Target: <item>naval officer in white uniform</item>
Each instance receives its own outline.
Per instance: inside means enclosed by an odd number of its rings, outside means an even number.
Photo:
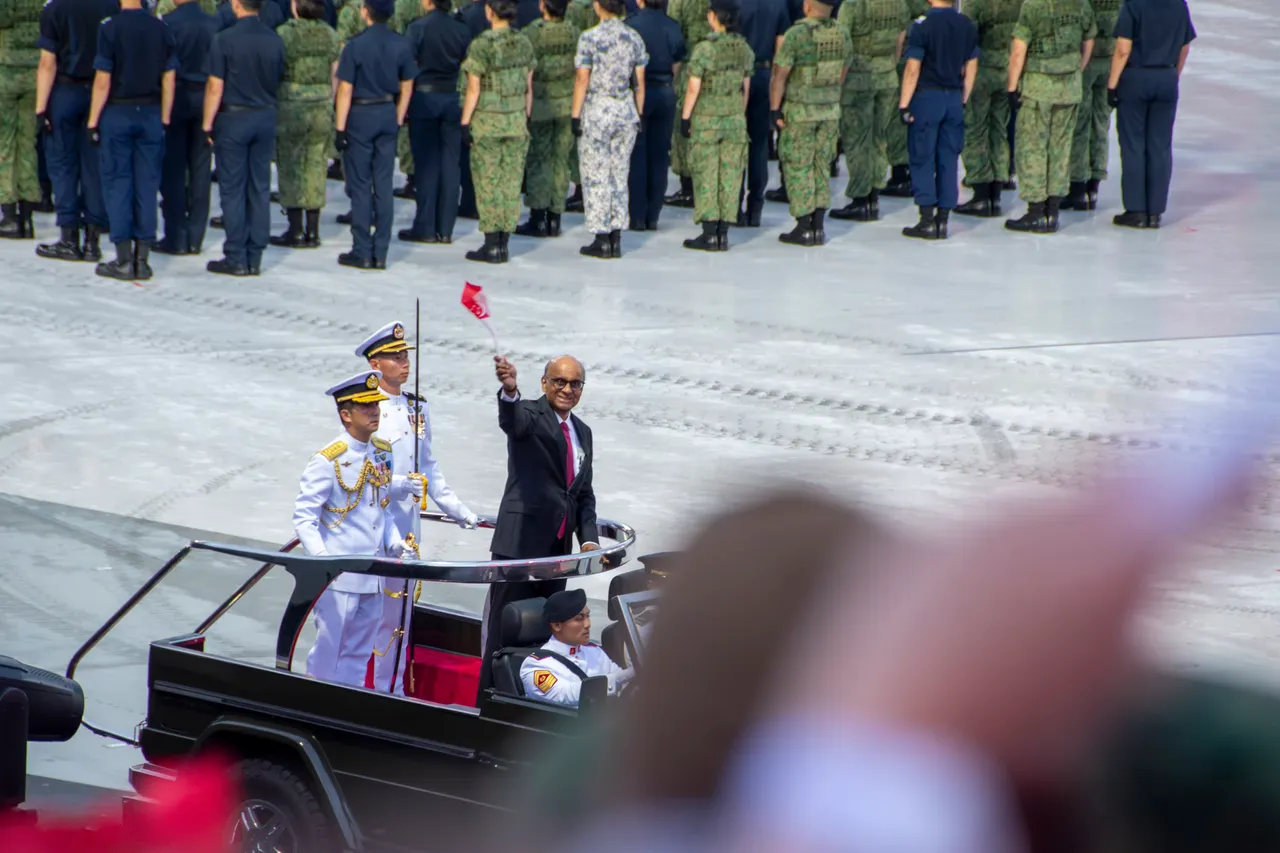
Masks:
[[[312,457],[302,475],[293,517],[296,535],[308,555],[369,555],[413,558],[414,553],[387,509],[392,500],[412,495],[417,485],[409,480],[393,481],[394,462],[391,444],[375,436],[380,420],[379,403],[387,398],[379,391],[380,373],[369,370],[330,388],[326,393],[334,398],[343,430],[333,442]],[[317,632],[316,641],[307,659],[307,672],[314,678],[362,687],[381,614],[380,576],[342,573],[326,588],[313,607]]]
[[[553,636],[541,647],[541,651],[526,658],[521,667],[521,679],[527,697],[563,705],[577,706],[584,677],[607,676],[609,695],[616,695],[621,688],[634,677],[634,669],[618,667],[600,646],[590,642],[590,614],[585,591],[577,589],[558,592],[547,598],[543,610],[544,619],[548,622]]]
[[[393,474],[398,485],[400,478],[425,480],[426,495],[447,515],[464,528],[474,528],[479,519],[450,488],[432,451],[432,435],[427,400],[416,397],[405,389],[410,377],[409,351],[415,348],[407,342],[404,323],[392,322],[373,333],[356,348],[356,355],[367,360],[370,367],[380,374],[380,390],[387,398],[380,403],[381,420],[376,435],[391,444],[393,451]],[[374,688],[388,693],[396,652],[396,641],[403,630],[399,671],[394,681],[396,693],[403,694],[410,653],[409,643],[412,605],[404,609],[402,599],[409,587],[403,579],[385,578],[383,586],[382,619],[376,636]],[[419,509],[422,487],[417,487],[417,500],[404,491],[405,497],[391,502],[389,511],[400,532],[414,534],[414,541],[421,545]],[[418,443],[418,477],[414,477],[413,437],[416,431]]]

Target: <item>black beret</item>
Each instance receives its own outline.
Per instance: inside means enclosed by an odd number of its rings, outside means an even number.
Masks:
[[[586,591],[579,589],[556,592],[546,599],[543,609],[543,615],[548,623],[561,623],[571,620],[584,610],[587,603]]]

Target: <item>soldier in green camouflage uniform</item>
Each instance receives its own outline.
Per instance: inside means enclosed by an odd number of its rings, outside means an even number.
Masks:
[[[40,34],[39,22],[43,5],[39,0],[4,0],[0,5],[0,210],[4,211],[0,224],[0,237],[18,239],[34,238],[32,219],[35,205],[42,199],[38,173],[38,156],[35,148],[36,132],[35,100],[36,88],[36,71],[40,54],[36,42]]]
[[[680,25],[685,44],[691,55],[697,44],[712,31],[707,18],[709,7],[708,0],[669,0],[668,15]],[[694,182],[689,160],[689,140],[682,136],[677,125],[673,132],[670,159],[671,170],[680,178],[680,190],[664,199],[664,203],[670,206],[692,208],[695,204]],[[674,81],[677,115],[683,115],[683,101],[687,88],[689,75],[687,63],[681,66]]]
[[[414,164],[407,123],[400,128],[397,139],[397,156],[399,167],[406,177],[405,186],[393,191],[393,195],[400,198],[413,199],[415,195]],[[392,30],[402,35],[406,34],[410,24],[425,13],[420,0],[396,0],[394,13],[389,25]]]
[[[1049,234],[1057,231],[1060,202],[1069,192],[1071,148],[1082,91],[1081,61],[1090,54],[1097,31],[1095,15],[1089,0],[1025,0],[1013,33],[1008,83],[1010,93],[1020,84],[1020,93],[1013,96],[1021,103],[1017,124],[1017,158],[1021,197],[1028,203],[1028,210],[1022,218],[1005,222],[1008,230]]]
[[[973,198],[954,209],[957,214],[985,217],[1001,215],[1000,194],[1010,177],[1009,124],[1012,116],[1007,92],[1009,52],[1013,34],[1024,0],[965,0],[963,13],[973,21],[978,30],[980,52],[978,76],[965,113],[965,147],[962,157],[965,170],[965,183],[974,190]]]
[[[560,237],[561,216],[564,211],[570,176],[569,161],[571,152],[576,150],[570,117],[575,76],[574,57],[580,30],[565,19],[566,0],[542,0],[540,6],[544,17],[531,23],[522,30],[533,46],[537,66],[534,73],[529,147],[525,173],[526,203],[530,209],[530,220],[516,228],[516,234],[534,237]]]
[[[528,38],[510,27],[516,16],[516,0],[486,0],[485,16],[492,27],[472,41],[461,69],[468,81],[462,116],[463,144],[470,146],[480,230],[485,234],[484,246],[466,254],[468,260],[504,264],[508,259],[508,241],[517,224],[521,205],[520,191],[528,145],[526,99],[530,94],[530,79],[536,65],[533,47]]]
[[[1078,112],[1071,159],[1071,185],[1069,198],[1061,204],[1064,210],[1096,210],[1098,191],[1101,181],[1106,179],[1109,156],[1109,138],[1112,110],[1107,100],[1107,87],[1115,44],[1114,32],[1123,0],[1090,0],[1096,16],[1097,36],[1089,64],[1082,73],[1082,101]]]
[[[845,207],[831,210],[831,218],[864,221],[878,220],[880,190],[885,187],[888,167],[887,142],[890,128],[898,124],[897,105],[899,79],[895,65],[901,52],[906,29],[911,20],[905,0],[844,0],[837,21],[850,34],[854,52],[854,62],[845,80],[842,92],[840,133],[849,177],[844,195],[852,201]]]
[[[696,45],[688,62],[688,81],[680,125],[680,135],[690,141],[689,160],[694,179],[694,221],[703,223],[700,237],[684,240],[685,248],[709,251],[727,251],[729,247],[729,225],[737,219],[738,201],[746,166],[748,142],[745,108],[755,64],[755,52],[737,31],[737,0],[711,0],[711,33]]]
[[[891,175],[882,194],[887,196],[909,198],[913,198],[913,189],[911,184],[907,140],[908,133],[906,125],[898,121],[891,124],[887,132],[887,154],[889,163],[892,167]],[[908,11],[913,21],[925,15],[930,7],[928,0],[906,0]],[[905,59],[900,58],[896,70],[900,80],[905,67]]]
[[[156,7],[156,17],[163,17],[176,9],[177,5],[174,0],[160,0]],[[217,0],[199,0],[199,5],[202,10],[208,14],[214,15],[218,14],[218,4]]]
[[[321,0],[295,0],[298,17],[291,19],[276,29],[284,44],[286,68],[278,90],[276,151],[280,201],[286,210],[288,229],[282,235],[270,237],[271,245],[312,249],[320,245],[318,233],[320,212],[325,203],[328,143],[335,136],[332,78],[340,52],[338,36],[323,18],[324,6]]]
[[[841,92],[846,74],[853,61],[853,46],[848,32],[831,18],[831,6],[819,0],[804,0],[805,18],[788,29],[774,59],[770,102],[773,121],[780,131],[778,153],[787,188],[791,214],[797,218],[796,228],[778,238],[783,242],[807,247],[825,243],[824,216],[830,201],[829,169],[836,152],[839,129]]]

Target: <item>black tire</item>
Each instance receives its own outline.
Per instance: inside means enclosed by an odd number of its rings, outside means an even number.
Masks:
[[[294,768],[268,759],[245,759],[237,765],[242,799],[232,820],[231,853],[248,853],[261,849],[246,837],[254,832],[266,832],[269,826],[278,826],[270,849],[277,849],[282,853],[324,853],[333,849],[330,822],[318,798],[313,794],[308,780]]]

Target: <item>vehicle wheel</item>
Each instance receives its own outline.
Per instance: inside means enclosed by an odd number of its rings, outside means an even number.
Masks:
[[[231,826],[230,849],[233,853],[308,853],[330,849],[329,823],[320,802],[311,791],[308,782],[292,768],[269,760],[251,759],[239,762],[238,769],[243,799],[238,806]]]

